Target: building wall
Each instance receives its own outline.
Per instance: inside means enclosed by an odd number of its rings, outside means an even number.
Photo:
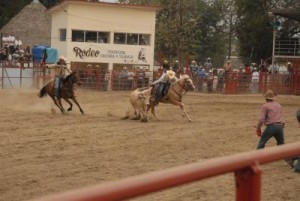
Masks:
[[[69,2],[69,3],[50,11],[52,14],[52,35],[51,46],[58,49],[59,54],[66,56],[70,62],[100,63],[104,63],[108,64],[109,71],[113,69],[114,64],[135,65],[147,65],[152,68],[154,60],[155,23],[156,14],[155,10],[140,9],[133,7],[123,7],[115,4],[87,3],[73,3]],[[72,30],[100,31],[110,32],[110,43],[71,42]],[[136,45],[114,44],[113,37],[115,32],[133,33],[142,34],[150,34],[150,45]],[[67,28],[67,38],[65,42],[59,41],[59,28]],[[139,60],[138,56],[140,51],[144,51],[146,60]],[[79,52],[84,53],[80,56]],[[96,53],[98,54],[91,55],[91,53]]]

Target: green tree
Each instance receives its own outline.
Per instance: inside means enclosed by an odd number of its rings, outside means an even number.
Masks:
[[[236,25],[237,34],[239,42],[239,47],[240,55],[243,59],[244,62],[254,62],[258,63],[262,59],[267,59],[271,58],[272,54],[272,43],[273,27],[269,25],[272,24],[274,19],[280,21],[282,29],[278,31],[276,37],[280,37],[289,38],[295,33],[299,32],[299,23],[288,20],[283,18],[279,19],[278,17],[271,17],[267,14],[274,9],[280,9],[285,10],[289,8],[294,8],[300,5],[299,0],[250,0],[252,1],[244,0],[235,0],[237,10],[237,14],[238,18]]]

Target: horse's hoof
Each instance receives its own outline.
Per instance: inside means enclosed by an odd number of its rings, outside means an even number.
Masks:
[[[70,108],[66,111],[72,111],[72,109]]]
[[[81,114],[84,115],[85,114],[84,111],[81,111]]]
[[[147,118],[143,118],[142,120],[141,118],[141,122],[148,122],[148,119]]]

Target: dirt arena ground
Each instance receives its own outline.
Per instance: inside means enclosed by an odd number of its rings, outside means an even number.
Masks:
[[[0,90],[0,201],[23,201],[50,194],[93,185],[163,169],[206,160],[211,158],[230,155],[255,149],[258,139],[255,133],[255,127],[260,109],[264,101],[262,95],[226,95],[189,93],[183,97],[187,110],[193,121],[189,123],[182,116],[178,107],[172,105],[160,104],[157,110],[157,115],[160,121],[151,120],[147,123],[131,120],[119,120],[130,106],[128,100],[129,92],[103,92],[78,90],[78,99],[87,115],[81,115],[77,107],[67,115],[61,115],[56,108],[57,113],[51,113],[52,103],[49,96],[41,99],[36,96],[38,90]],[[131,200],[156,201],[204,201],[208,200],[231,201],[235,199],[234,182],[234,177],[231,173],[138,198]],[[300,184],[300,175],[296,173],[283,161],[263,165],[262,200],[267,201],[294,201],[299,200]],[[282,96],[278,96],[278,101],[282,103],[286,125],[285,131],[286,143],[300,141],[299,126],[296,120],[295,114],[300,102],[300,96]],[[276,146],[273,138],[266,146]]]

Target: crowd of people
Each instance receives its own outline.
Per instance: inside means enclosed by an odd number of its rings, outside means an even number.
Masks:
[[[260,72],[271,74],[279,74],[278,71],[273,71],[275,70],[271,67],[263,62],[260,66],[255,63],[247,64],[238,68],[233,68],[231,61],[227,60],[224,64],[222,68],[215,68],[212,63],[210,58],[207,58],[206,63],[197,63],[194,59],[190,65],[190,72],[198,88],[198,92],[206,92],[208,93],[215,92],[219,93],[224,92],[224,89],[227,83],[234,82],[237,92],[246,92],[257,93],[259,90],[259,84]],[[291,85],[293,67],[292,69],[292,62],[286,63],[287,69],[282,76],[282,81],[283,85],[287,87]]]
[[[26,45],[24,48],[23,42],[17,36],[9,35],[4,34],[4,35],[1,40],[2,40],[2,44],[0,50],[0,60],[3,61],[3,60],[10,61],[14,60],[15,61],[27,61],[31,60],[32,56],[31,50],[31,46],[30,45]]]

